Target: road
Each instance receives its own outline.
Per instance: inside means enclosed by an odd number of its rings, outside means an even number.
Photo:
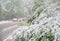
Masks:
[[[0,41],[10,41],[12,40],[8,40],[8,39],[15,29],[17,29],[17,25],[15,24],[18,22],[10,22],[6,23],[0,24]]]

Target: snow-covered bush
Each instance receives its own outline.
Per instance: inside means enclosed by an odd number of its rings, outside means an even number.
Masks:
[[[13,35],[13,39],[14,39],[14,41],[60,41],[60,3],[59,3],[60,1],[59,0],[45,0],[45,1],[43,0],[43,5],[42,6],[37,7],[37,9],[35,9],[35,11],[34,11],[34,15],[33,15],[35,18],[30,18],[30,20],[29,21],[32,23],[29,26],[22,26],[21,28],[18,28]],[[37,18],[37,13],[42,8],[44,9],[41,12]],[[40,1],[40,0],[37,1]],[[30,21],[31,20],[31,21]],[[33,24],[34,23],[34,24]]]
[[[24,26],[16,30],[16,31],[13,37],[14,41],[60,41],[60,32],[59,34],[60,30],[59,25],[57,26],[51,26],[51,27],[47,25],[46,26],[42,25],[43,26],[37,25],[30,25],[32,26],[27,27],[29,26]]]

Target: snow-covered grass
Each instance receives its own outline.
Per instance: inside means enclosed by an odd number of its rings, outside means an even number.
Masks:
[[[25,26],[29,24],[25,21],[21,21],[23,22],[18,22],[17,25],[20,26]]]

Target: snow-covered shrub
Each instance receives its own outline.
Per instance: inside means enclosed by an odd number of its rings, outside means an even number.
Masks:
[[[14,35],[13,37],[14,41],[60,41],[60,32],[59,34],[60,30],[59,25],[55,27],[51,26],[53,27],[47,26],[49,25],[44,26],[34,25],[30,25],[32,26],[27,27],[29,26],[24,26],[18,29],[17,30]]]
[[[16,30],[16,32],[13,34],[13,39],[14,39],[14,41],[60,41],[60,5],[59,5],[60,4],[59,2],[60,2],[59,0],[45,0],[45,1],[43,0],[43,2],[44,4],[42,5],[42,8],[43,8],[42,12],[40,13],[39,16],[37,17],[37,13],[39,9],[41,8],[40,6],[39,7],[37,7],[37,9],[35,11],[33,16],[34,16],[33,18],[30,18],[30,20],[29,20],[31,23],[29,26],[24,26]],[[34,18],[34,17],[36,17]],[[31,21],[30,20],[31,20]],[[33,24],[34,23],[34,24]]]

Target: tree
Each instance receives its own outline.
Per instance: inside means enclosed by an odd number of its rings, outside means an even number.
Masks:
[[[29,18],[28,23],[30,23],[35,19],[38,17],[39,17],[40,13],[43,11],[44,7],[43,8],[44,4],[43,6],[43,0],[35,0],[34,3],[32,10],[33,15],[32,16],[31,18],[30,16],[30,20]],[[33,24],[34,24],[34,23],[33,22]]]
[[[0,21],[2,19],[3,20],[7,20],[15,18],[19,18],[24,17],[24,4],[22,0],[1,0],[1,2],[2,8],[0,5],[0,9],[1,13],[0,12],[1,16],[0,19],[1,17]],[[2,10],[2,11],[1,12],[1,10]]]

